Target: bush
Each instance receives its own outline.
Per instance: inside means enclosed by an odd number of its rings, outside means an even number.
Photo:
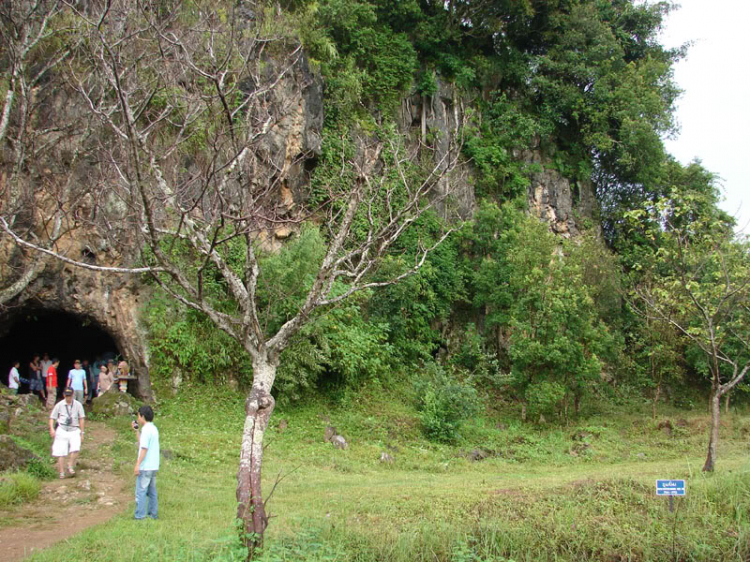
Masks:
[[[41,487],[39,480],[31,474],[24,472],[17,472],[8,474],[0,477],[0,506],[6,506],[32,500],[36,498],[39,494]]]
[[[531,414],[554,414],[557,408],[565,397],[566,393],[566,388],[557,382],[541,381],[541,382],[529,385],[526,389],[525,396]]]
[[[476,389],[470,383],[452,379],[440,366],[432,364],[430,370],[431,372],[426,379],[417,384],[417,391],[420,397],[419,414],[425,433],[428,437],[437,441],[446,442],[454,441],[458,436],[458,432],[463,422],[477,413],[479,405],[479,401]]]

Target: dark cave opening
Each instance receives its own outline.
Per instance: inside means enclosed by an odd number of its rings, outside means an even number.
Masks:
[[[93,321],[88,318],[57,310],[28,309],[12,310],[0,315],[0,381],[7,386],[9,373],[15,359],[20,362],[19,374],[24,378],[28,377],[29,365],[36,353],[41,357],[48,352],[50,359],[56,357],[61,361],[58,370],[58,388],[62,389],[75,359],[88,359],[92,365],[97,359],[115,358],[121,353],[113,337]],[[23,384],[20,393],[28,392],[28,385]]]

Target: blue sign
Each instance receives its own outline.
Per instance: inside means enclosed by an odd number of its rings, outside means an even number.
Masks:
[[[686,496],[686,480],[656,480],[656,496]]]

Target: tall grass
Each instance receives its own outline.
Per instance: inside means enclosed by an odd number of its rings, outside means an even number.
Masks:
[[[34,499],[38,496],[41,489],[41,482],[34,476],[26,472],[17,472],[15,473],[6,473],[0,476],[0,507],[5,507]]]

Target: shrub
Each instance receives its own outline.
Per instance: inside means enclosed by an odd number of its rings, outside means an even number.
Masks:
[[[18,472],[5,475],[0,478],[0,506],[6,506],[32,500],[36,498],[39,494],[41,487],[39,480],[31,474],[24,472]]]
[[[477,390],[467,382],[457,380],[449,376],[439,365],[431,364],[428,376],[423,380],[417,383],[417,391],[420,397],[419,414],[425,433],[428,437],[437,441],[446,442],[454,441],[458,436],[458,432],[463,422],[477,413],[479,405]]]

